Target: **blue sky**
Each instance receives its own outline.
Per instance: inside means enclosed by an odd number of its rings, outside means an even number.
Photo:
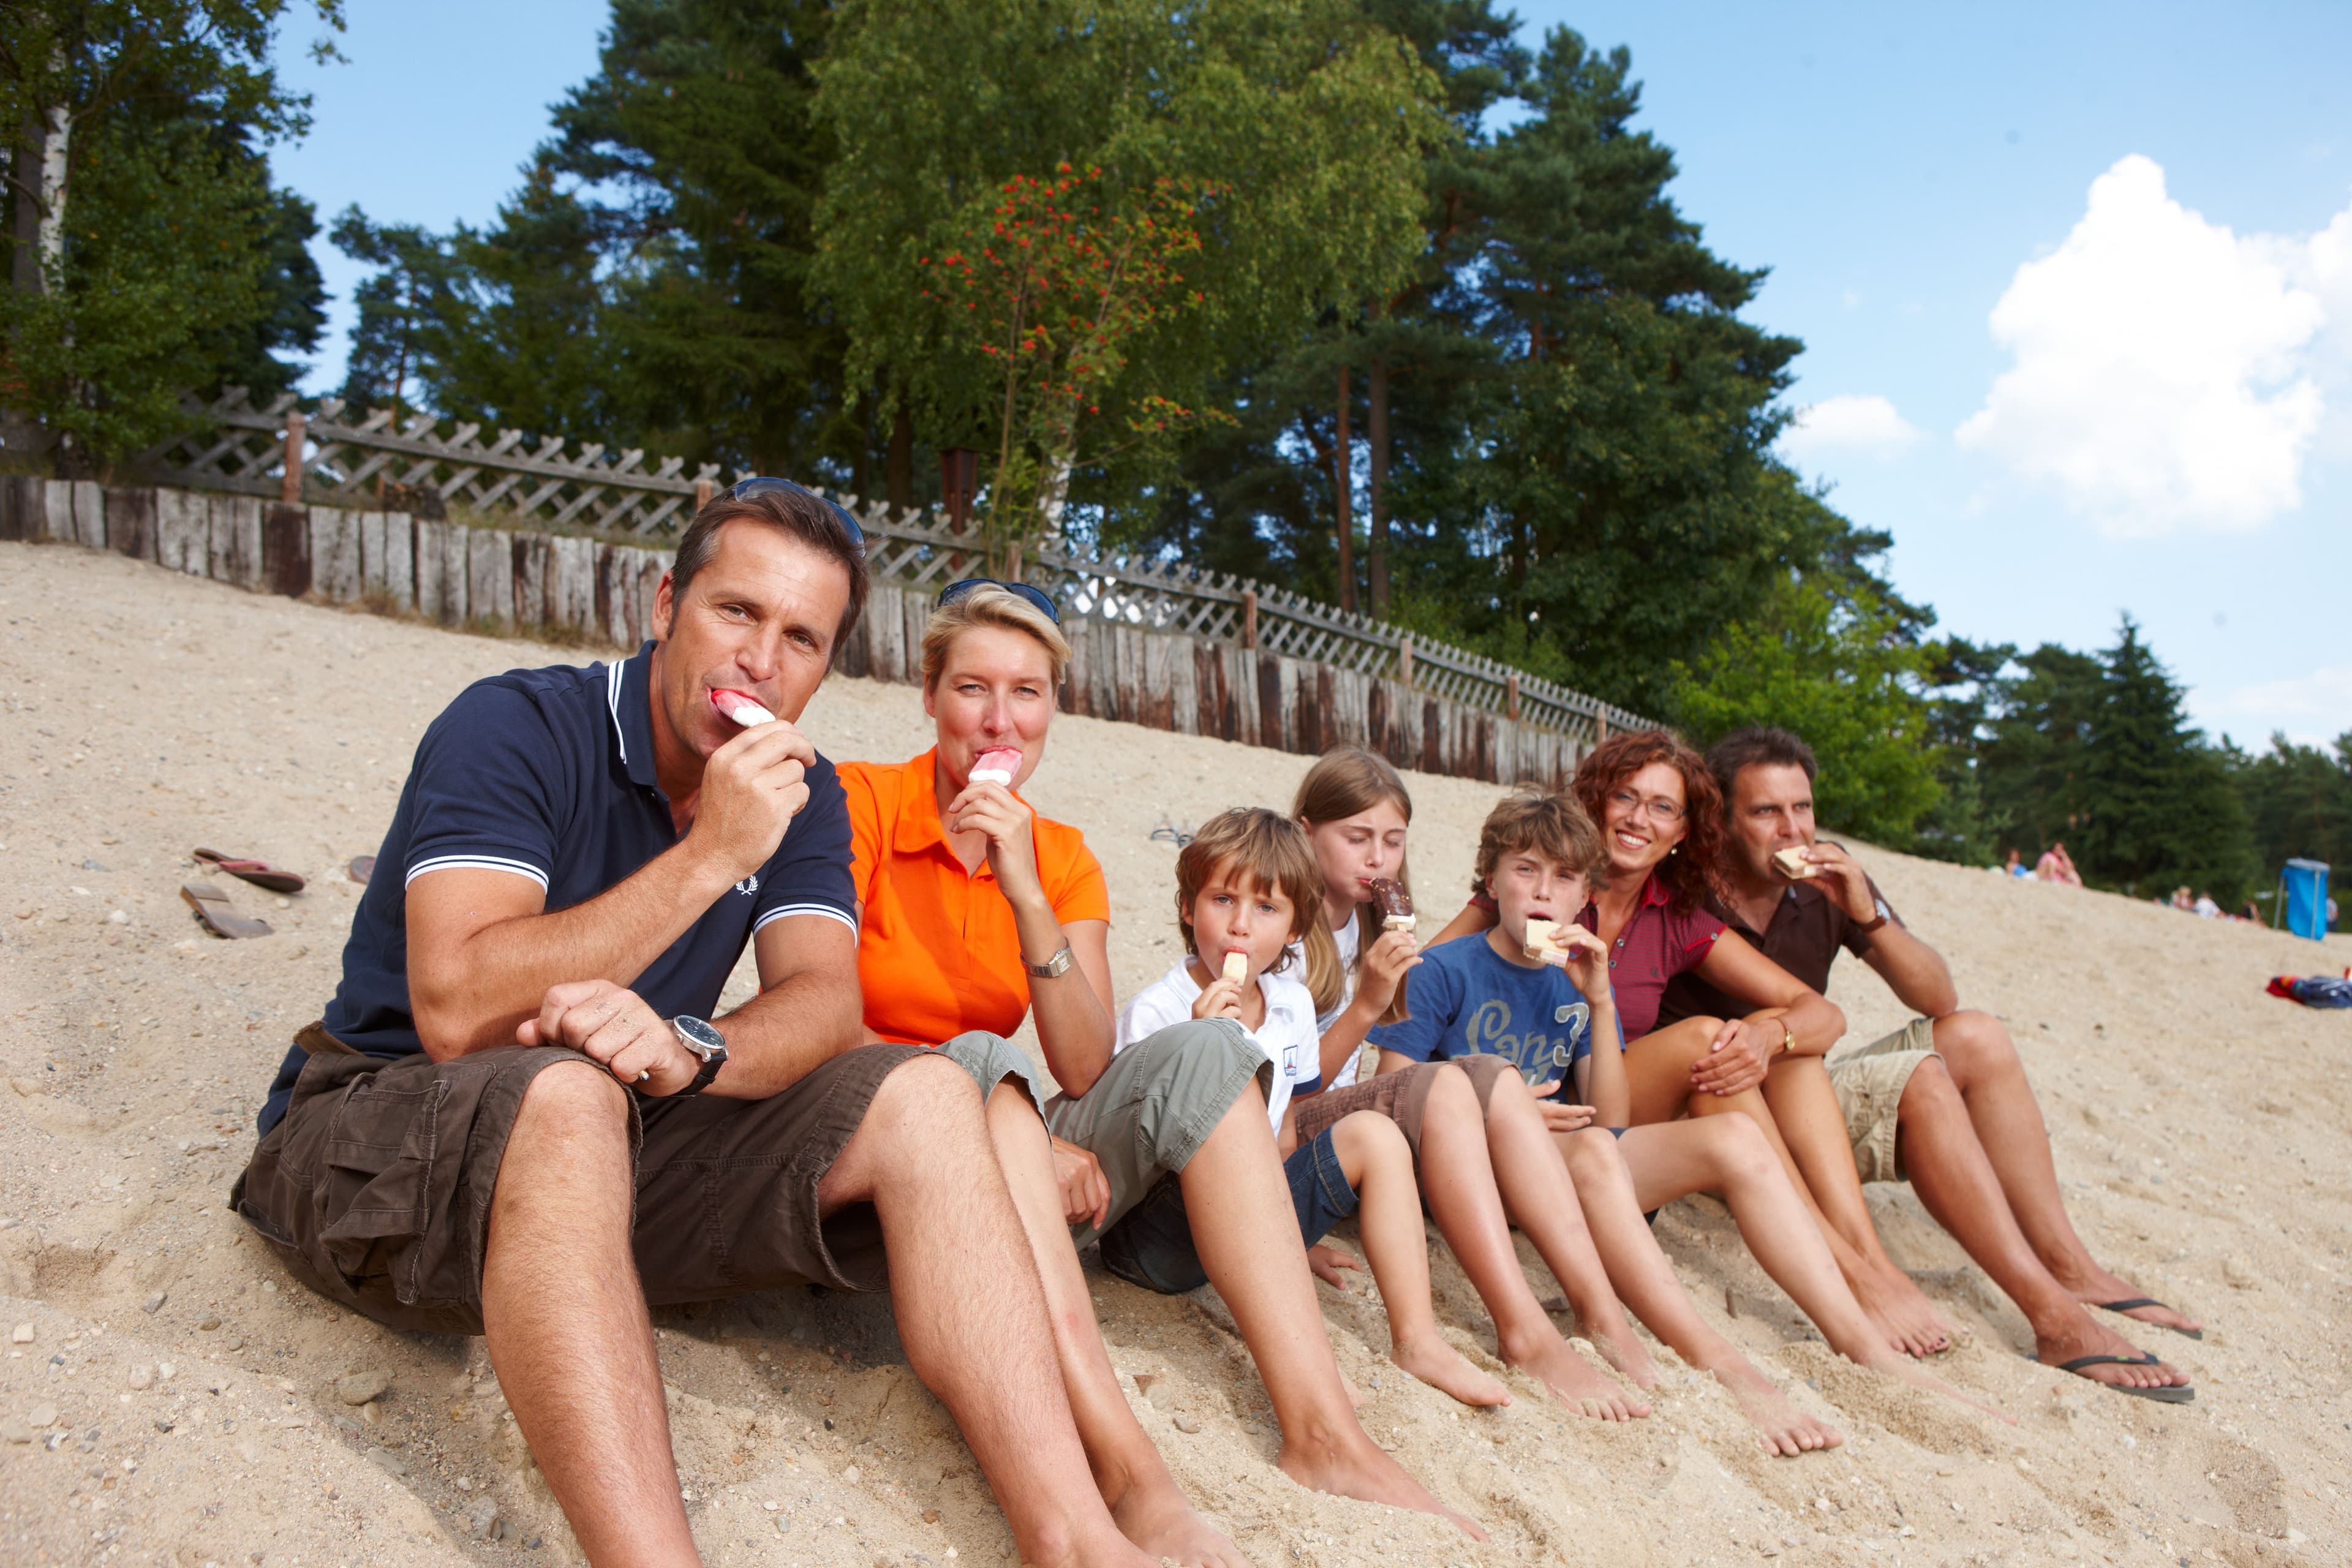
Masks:
[[[2198,721],[2252,743],[2276,729],[2313,741],[2352,728],[2352,657],[2326,594],[2352,570],[2352,101],[2340,79],[2352,52],[2352,5],[1671,4],[1526,4],[1528,43],[1557,24],[1632,49],[1648,128],[1677,152],[1676,199],[1723,256],[1772,272],[1749,316],[1806,342],[1790,403],[1807,410],[1786,449],[1850,517],[1895,535],[1889,567],[1901,591],[1936,605],[1945,627],[1979,639],[2102,647],[2128,611],[2190,690]],[[378,219],[486,222],[547,126],[547,107],[593,69],[603,0],[352,0],[345,65],[315,68],[299,56],[314,29],[287,32],[287,76],[317,96],[312,137],[276,154],[279,178],[316,201],[323,221],[354,200]],[[351,268],[321,242],[337,321],[312,387],[338,380]]]

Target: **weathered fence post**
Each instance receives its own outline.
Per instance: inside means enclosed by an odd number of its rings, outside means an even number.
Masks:
[[[715,492],[714,481],[709,479],[698,479],[695,481],[694,493],[694,502],[697,514],[709,504]]]
[[[1516,672],[1512,672],[1506,677],[1506,717],[1516,722],[1520,715],[1519,675]]]
[[[306,416],[299,406],[287,411],[285,430],[285,448],[280,501],[285,506],[299,506],[302,500],[303,475],[306,463]]]
[[[1396,678],[1402,685],[1411,686],[1413,680],[1413,639],[1408,635],[1401,640]]]
[[[1605,743],[1609,740],[1610,729],[1608,716],[1605,710],[1596,714],[1597,727],[1597,736],[1596,744]]]
[[[1255,649],[1258,646],[1258,609],[1257,595],[1255,589],[1247,589],[1243,593],[1243,626],[1242,645],[1244,649]]]

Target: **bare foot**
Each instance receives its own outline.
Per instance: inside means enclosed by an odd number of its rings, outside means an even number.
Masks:
[[[1798,1457],[1803,1453],[1838,1447],[1845,1440],[1841,1431],[1799,1410],[1768,1377],[1744,1359],[1711,1369],[1714,1375],[1759,1430],[1769,1450],[1779,1457]]]
[[[1866,1270],[1863,1277],[1850,1281],[1858,1302],[1881,1331],[1891,1348],[1909,1356],[1923,1357],[1950,1349],[1953,1331],[1907,1275],[1890,1265]]]
[[[1530,1336],[1526,1342],[1509,1342],[1499,1346],[1506,1363],[1535,1378],[1566,1405],[1595,1419],[1620,1421],[1646,1417],[1652,1411],[1646,1401],[1629,1394],[1580,1355],[1555,1331],[1544,1336]]]
[[[1628,1320],[1620,1314],[1613,1324],[1604,1325],[1587,1321],[1581,1323],[1585,1335],[1606,1361],[1629,1381],[1645,1392],[1655,1388],[1662,1376],[1647,1348]]]
[[[2093,1263],[2087,1270],[2074,1270],[2058,1276],[2072,1296],[2089,1307],[2105,1302],[2144,1299],[2146,1292]],[[2133,1309],[2119,1314],[2142,1322],[2187,1334],[2202,1334],[2202,1322],[2168,1305],[2159,1303]]]
[[[1496,1406],[1509,1404],[1512,1398],[1505,1385],[1479,1370],[1433,1330],[1409,1341],[1400,1341],[1393,1344],[1391,1358],[1400,1368],[1461,1402],[1475,1406]]]
[[[1474,1540],[1485,1542],[1489,1537],[1476,1521],[1443,1505],[1353,1423],[1351,1431],[1339,1438],[1293,1442],[1286,1434],[1276,1465],[1297,1482],[1307,1489],[1445,1517]]]
[[[1235,1545],[1195,1511],[1168,1475],[1130,1485],[1110,1512],[1124,1537],[1149,1558],[1172,1560],[1182,1568],[1250,1568],[1248,1560]]]
[[[2137,1359],[2145,1352],[2083,1311],[2077,1315],[2080,1321],[2049,1335],[2037,1335],[2037,1361],[2054,1368],[2068,1361],[2088,1355],[2116,1355]],[[2104,1363],[2084,1367],[2072,1374],[2107,1386],[2145,1388],[2189,1385],[2189,1376],[2161,1361],[2137,1364]]]

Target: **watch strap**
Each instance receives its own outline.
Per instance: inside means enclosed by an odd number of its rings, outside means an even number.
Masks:
[[[727,1054],[722,1049],[703,1061],[695,1078],[675,1093],[675,1098],[698,1094],[712,1082],[727,1060]]]
[[[1074,966],[1074,958],[1069,947],[1066,943],[1043,964],[1029,963],[1024,957],[1024,967],[1032,977],[1043,979],[1057,977],[1067,973]]]

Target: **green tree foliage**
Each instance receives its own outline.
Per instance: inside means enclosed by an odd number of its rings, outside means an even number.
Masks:
[[[1158,0],[982,0],[874,5],[855,0],[839,10],[832,48],[819,68],[819,108],[839,152],[827,178],[819,279],[851,335],[853,378],[891,407],[907,406],[931,444],[986,446],[996,374],[977,354],[953,352],[929,314],[906,308],[921,278],[921,258],[951,249],[969,207],[1016,176],[1045,176],[1063,163],[1103,171],[1108,203],[1167,179],[1223,193],[1195,216],[1202,250],[1186,274],[1203,297],[1199,307],[1133,342],[1123,373],[1097,403],[1109,420],[1145,396],[1203,403],[1227,369],[1305,335],[1324,309],[1393,287],[1418,251],[1422,163],[1445,132],[1433,79],[1409,50],[1339,0],[1234,0],[1186,7]],[[1102,514],[1148,503],[1150,470],[1081,474],[1073,492]]]
[[[2266,896],[2285,860],[2294,858],[2318,859],[2329,865],[2338,877],[2352,875],[2352,732],[2347,732],[2326,749],[2299,744],[2274,733],[2268,752],[2255,758],[2234,752],[2229,758],[2232,781],[2249,819],[2255,865],[2254,892]]]
[[[1843,597],[1814,583],[1789,583],[1773,593],[1762,614],[1734,626],[1693,664],[1674,666],[1675,713],[1693,743],[1705,747],[1733,729],[1754,724],[1778,725],[1804,736],[1821,763],[1815,805],[1823,826],[1900,847],[1939,795],[1927,709],[1916,693],[1927,668],[1927,654],[1910,635],[1904,614],[1874,594]]]
[[[12,280],[0,303],[7,363],[0,396],[16,414],[37,420],[69,468],[105,464],[162,438],[184,424],[181,396],[233,380],[272,393],[292,378],[276,353],[315,344],[323,294],[304,245],[316,227],[307,203],[269,186],[266,146],[306,129],[306,100],[281,89],[268,63],[270,44],[290,0],[60,0],[57,4],[0,7],[0,121],[19,129],[9,166]],[[339,29],[341,0],[312,0],[317,16]]]

